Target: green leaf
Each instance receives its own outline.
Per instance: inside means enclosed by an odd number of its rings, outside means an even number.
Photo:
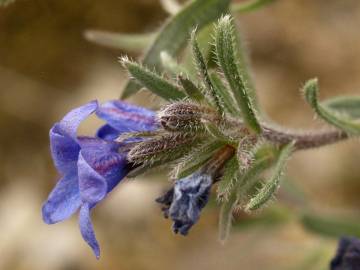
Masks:
[[[182,66],[169,54],[165,51],[162,51],[160,54],[161,62],[164,70],[171,74],[174,78],[175,77],[179,74],[183,74],[187,76],[187,70]]]
[[[121,61],[124,67],[128,69],[129,73],[135,78],[137,82],[155,94],[167,100],[176,100],[184,98],[185,94],[181,92],[177,86],[166,80],[157,74],[151,71],[135,62],[130,61],[127,57],[123,57]]]
[[[197,28],[197,42],[201,51],[204,56],[205,60],[205,62],[209,64],[211,61],[213,57],[212,56],[212,39],[214,31],[214,25],[212,24],[208,24],[208,25],[204,27],[201,29]],[[182,65],[185,66],[189,73],[189,78],[194,81],[198,81],[197,70],[197,68],[194,62],[194,61],[191,44],[187,44],[186,49],[185,47],[181,60],[182,58]]]
[[[231,5],[231,11],[234,12],[244,13],[248,12],[255,11],[265,6],[274,2],[276,0],[251,0],[241,3],[239,3]]]
[[[350,117],[355,118],[359,118],[360,121],[360,96],[340,96],[338,97],[332,98],[320,103],[324,106],[332,110],[337,111],[341,114],[346,114]]]
[[[230,193],[230,197],[223,201],[223,203],[220,210],[219,217],[219,233],[218,231],[219,236],[219,240],[224,243],[228,238],[230,233],[232,223],[233,215],[233,211],[237,204],[236,196],[234,193]],[[236,173],[232,176],[235,177],[239,177],[238,173],[234,172]],[[234,179],[230,178],[233,183]]]
[[[88,30],[84,32],[85,38],[89,41],[99,45],[105,46],[111,48],[127,51],[134,52],[139,52],[146,48],[154,40],[156,33],[137,34],[115,33],[103,31],[93,30]]]
[[[248,193],[253,189],[254,185],[256,185],[259,179],[258,180],[259,175],[271,166],[275,160],[278,153],[276,149],[271,145],[266,143],[262,145],[255,145],[251,152],[253,152],[254,160],[250,167],[243,175],[241,180],[235,185],[234,189],[234,193],[236,196],[237,203],[247,198]]]
[[[320,215],[312,213],[306,213],[302,216],[301,221],[302,225],[308,230],[322,235],[329,236],[337,238],[344,235],[350,235],[360,237],[360,219],[354,219],[354,218],[334,216],[335,215],[328,216]]]
[[[346,113],[345,107],[346,103],[342,103],[342,109],[338,110],[334,108],[334,104],[331,108],[328,103],[319,103],[318,98],[319,88],[317,79],[314,79],[307,81],[303,89],[305,98],[306,100],[314,110],[322,119],[340,129],[351,135],[360,135],[360,119],[356,119],[351,116],[351,114]],[[338,106],[339,108],[339,102],[335,102],[335,107]],[[354,105],[354,103],[351,104]]]
[[[257,119],[255,110],[251,96],[251,89],[247,86],[246,82],[239,69],[238,64],[236,61],[237,57],[236,52],[237,52],[236,48],[234,30],[232,19],[228,14],[219,20],[215,33],[216,56],[219,64],[229,84],[236,102],[240,108],[245,122],[252,129],[258,134],[261,130],[260,125]]]
[[[189,154],[182,158],[182,159],[178,164],[173,170],[171,174],[173,178],[178,179],[183,178],[189,175],[201,167],[206,161],[210,159],[216,150],[225,145],[223,142],[211,140],[203,144],[192,150]]]
[[[217,195],[220,200],[224,200],[226,201],[231,190],[237,177],[238,167],[238,163],[236,159],[236,157],[232,157],[226,164],[224,168],[224,173],[217,187]]]
[[[221,101],[222,104],[224,104],[224,109],[231,114],[235,116],[240,116],[240,112],[236,107],[234,103],[234,98],[229,90],[224,84],[221,78],[214,72],[213,72],[209,75],[213,86],[217,95]]]
[[[214,105],[220,114],[225,110],[224,106],[221,102],[214,87],[210,78],[205,60],[201,52],[198,44],[196,38],[196,30],[193,30],[191,34],[191,44],[194,61],[198,71],[199,75],[202,79],[204,83],[205,87],[204,92],[204,96],[208,99],[210,104]]]
[[[219,128],[219,126],[211,122],[204,122],[204,125],[205,129],[209,135],[210,135],[214,138],[221,141],[231,144],[232,142],[231,138],[226,136]]]
[[[172,56],[176,56],[186,44],[187,40],[188,40],[190,31],[196,26],[200,29],[218,18],[228,10],[230,0],[198,0],[194,1],[190,1],[184,8],[173,17],[168,20],[168,21],[161,30],[145,55],[143,61],[144,66],[153,67],[160,73],[162,70],[160,60],[160,53],[165,50]],[[126,85],[121,98],[126,98],[135,93],[141,88],[135,84],[130,82]]]
[[[186,78],[181,75],[179,75],[178,78],[179,82],[188,96],[195,101],[201,102],[202,101],[205,99],[202,92],[201,91],[190,79]]]
[[[229,234],[231,225],[232,215],[234,210],[240,201],[246,196],[248,192],[258,180],[257,177],[260,174],[265,170],[270,167],[274,159],[274,150],[271,145],[266,144],[261,146],[256,149],[255,157],[255,161],[253,162],[252,167],[241,176],[239,174],[239,179],[235,182],[233,186],[228,200],[223,202],[220,212],[219,227],[219,236],[222,241],[225,241]]]
[[[283,174],[285,167],[287,161],[294,149],[294,142],[292,142],[283,147],[280,151],[275,167],[269,180],[263,186],[253,198],[252,197],[246,207],[246,211],[251,211],[256,210],[260,208],[268,202],[272,197],[279,187],[281,178]]]

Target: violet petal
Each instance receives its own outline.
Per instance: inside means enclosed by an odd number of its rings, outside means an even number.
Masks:
[[[79,223],[80,231],[84,240],[87,242],[92,249],[97,259],[99,259],[100,255],[100,248],[97,240],[95,234],[91,220],[90,215],[90,208],[89,204],[84,203],[81,207],[79,215]]]
[[[50,194],[47,200],[44,204],[42,208],[42,213],[44,222],[48,224],[52,224],[66,219],[70,217],[80,207],[81,201],[78,184],[76,171],[66,175],[61,179],[58,182],[55,187]]]
[[[96,113],[99,117],[103,119],[112,127],[119,131],[148,131],[156,129],[157,125],[155,117],[156,116],[155,112],[145,108],[137,106],[118,100],[113,100],[115,101],[110,101],[103,104],[99,107]]]

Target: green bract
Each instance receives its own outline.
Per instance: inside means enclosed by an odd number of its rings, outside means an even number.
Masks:
[[[305,97],[307,101],[315,111],[317,115],[330,124],[342,130],[350,135],[360,135],[360,119],[359,115],[360,97],[348,98],[350,97],[340,97],[326,101],[321,104],[318,100],[318,96],[319,92],[318,83],[317,79],[313,79],[308,81],[305,85],[303,89]]]

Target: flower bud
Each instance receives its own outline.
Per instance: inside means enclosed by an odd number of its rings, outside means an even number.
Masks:
[[[202,121],[220,122],[220,118],[214,110],[210,108],[196,104],[188,102],[177,102],[168,105],[163,108],[158,114],[158,119],[160,123],[166,130],[173,131],[194,131],[198,130],[203,129]]]
[[[173,160],[181,156],[191,148],[197,140],[197,136],[191,136],[188,134],[170,133],[166,133],[158,137],[155,137],[139,143],[134,146],[129,152],[127,157],[129,161],[136,164],[143,163],[147,163],[159,160],[163,160],[166,162]]]

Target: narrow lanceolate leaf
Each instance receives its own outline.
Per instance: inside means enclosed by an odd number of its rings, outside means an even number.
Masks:
[[[351,135],[360,135],[360,123],[359,119],[354,118],[349,114],[344,109],[336,110],[333,104],[333,108],[327,103],[319,103],[318,98],[319,88],[317,79],[313,79],[306,82],[306,83],[303,89],[305,98],[306,100],[314,110],[322,119],[340,129]],[[335,107],[338,106],[339,108],[339,102]],[[346,104],[342,105],[346,107]]]
[[[257,118],[250,91],[244,78],[238,66],[236,48],[234,29],[231,17],[228,15],[221,18],[218,23],[215,33],[216,56],[218,63],[222,70],[229,84],[237,104],[241,110],[244,120],[248,126],[258,133],[260,132],[260,125]]]
[[[255,11],[275,1],[276,0],[250,0],[244,2],[231,5],[231,11],[234,12],[244,13],[248,12]]]
[[[204,92],[205,97],[215,106],[220,114],[221,114],[225,111],[224,105],[221,101],[214,87],[210,78],[205,60],[201,52],[198,44],[196,38],[196,30],[193,30],[191,34],[191,44],[194,61],[196,65],[199,75],[202,79],[205,85]]]
[[[218,127],[220,126],[212,122],[206,121],[204,124],[205,129],[209,135],[210,135],[214,138],[221,141],[226,142],[230,144],[232,143],[232,138],[231,138],[222,132],[222,130]]]
[[[236,157],[231,158],[226,164],[224,168],[224,173],[217,187],[217,195],[219,200],[224,201],[228,200],[228,197],[233,187],[237,177],[238,167],[238,163],[236,159]]]
[[[226,87],[224,83],[221,79],[216,73],[212,72],[209,76],[216,93],[218,97],[223,105],[225,110],[232,115],[236,116],[240,116],[240,112],[237,108],[235,103],[234,102],[234,98],[232,95],[231,91]]]
[[[181,159],[178,164],[173,170],[171,174],[172,178],[177,179],[183,178],[189,175],[194,172],[202,166],[207,161],[211,158],[215,151],[224,146],[223,142],[212,140],[204,143],[194,149]]]
[[[132,52],[140,52],[146,48],[154,40],[156,33],[136,34],[116,33],[103,31],[93,30],[87,30],[84,34],[85,38],[89,41],[94,43],[100,45],[115,49]]]
[[[187,76],[187,70],[174,59],[170,54],[165,51],[162,51],[160,54],[161,62],[164,70],[170,74],[174,77],[175,77],[179,74],[183,74]]]
[[[214,26],[213,24],[209,24],[201,29],[200,30],[197,26],[197,41],[200,49],[205,58],[205,62],[208,63],[211,61],[212,49],[212,38],[214,31]],[[182,54],[182,63],[186,68],[189,72],[190,77],[189,78],[194,81],[198,81],[197,70],[197,68],[193,60],[194,60],[192,51],[191,44],[187,44],[187,45]]]
[[[230,194],[229,193],[228,200],[223,202],[220,213],[219,226],[219,236],[222,241],[225,241],[228,236],[230,231],[232,218],[232,214],[234,210],[240,202],[246,196],[248,192],[254,185],[257,181],[258,175],[271,166],[274,158],[274,151],[271,146],[269,148],[267,144],[262,147],[257,148],[257,152],[255,154],[255,160],[253,163],[251,168],[242,175],[241,176],[239,172],[237,176],[239,178],[235,181]]]
[[[219,217],[219,237],[220,241],[224,243],[228,238],[230,233],[232,222],[233,216],[233,212],[237,204],[237,198],[235,193],[234,192],[230,192],[229,196],[226,201],[225,199],[221,207]],[[234,177],[240,177],[238,173],[236,172],[235,171]],[[231,180],[234,181],[234,179]]]
[[[338,96],[340,97],[336,97],[326,100],[320,104],[324,105],[323,106],[335,111],[339,112],[340,114],[344,114],[350,116],[348,117],[354,118],[360,120],[360,96]]]
[[[281,178],[285,168],[286,163],[292,152],[294,148],[294,143],[292,142],[281,149],[273,172],[270,179],[263,186],[253,198],[251,199],[246,207],[246,211],[251,211],[259,209],[269,201],[275,193],[279,187]]]
[[[185,96],[176,85],[173,84],[160,76],[135,62],[130,61],[128,58],[124,57],[121,61],[124,67],[128,70],[131,75],[138,83],[152,92],[163,98],[167,100],[176,100],[184,98]]]
[[[203,94],[199,88],[189,79],[183,76],[184,75],[179,75],[178,78],[178,80],[183,89],[188,96],[190,98],[195,101],[202,102],[205,98]]]
[[[162,71],[160,59],[160,53],[165,50],[172,56],[176,56],[186,44],[191,30],[192,29],[197,26],[199,30],[219,17],[228,10],[230,0],[194,0],[196,1],[191,1],[183,7],[181,11],[177,13],[174,17],[171,17],[161,30],[143,58],[143,64],[148,67],[155,68],[158,72]],[[125,86],[125,88],[121,98],[125,98],[135,93],[140,89],[138,85],[131,82]]]

